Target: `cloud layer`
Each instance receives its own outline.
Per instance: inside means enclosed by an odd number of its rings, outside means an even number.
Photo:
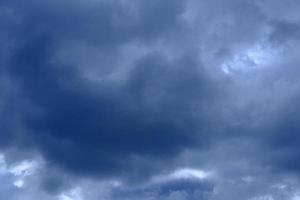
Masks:
[[[11,200],[24,199],[92,200],[97,199],[160,199],[164,200],[223,199],[289,199],[294,200],[298,198],[300,165],[299,160],[299,90],[299,15],[296,10],[300,5],[297,1],[290,0],[285,3],[280,1],[232,0],[224,2],[214,0],[210,1],[182,0],[151,1],[65,0],[42,1],[32,0],[27,1],[3,0],[0,4],[0,23],[2,27],[0,34],[0,118],[0,148],[2,153],[0,159],[0,197]]]

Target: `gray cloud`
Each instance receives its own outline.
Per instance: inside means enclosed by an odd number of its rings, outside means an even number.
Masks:
[[[300,4],[295,1],[248,1],[232,0],[224,2],[214,0],[209,2],[189,0],[183,1],[109,1],[105,0],[71,1],[31,1],[0,1],[0,22],[2,29],[0,36],[0,104],[0,148],[5,157],[7,165],[13,166],[25,160],[42,159],[44,164],[40,166],[40,172],[30,176],[31,188],[17,188],[11,184],[14,177],[8,170],[0,176],[6,184],[0,186],[4,199],[12,192],[11,200],[19,199],[22,193],[24,198],[75,199],[78,192],[86,199],[213,199],[293,199],[298,195],[299,157],[299,126],[297,122],[299,115],[298,103],[299,95],[299,15],[296,11]],[[179,168],[190,168],[213,172],[214,176],[200,181],[182,179],[163,183],[151,182],[153,178],[163,173],[169,173]],[[90,195],[81,191],[91,190]]]

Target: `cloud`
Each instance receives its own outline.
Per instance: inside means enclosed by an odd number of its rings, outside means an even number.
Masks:
[[[7,98],[13,98],[18,107],[12,115],[12,122],[8,119],[4,122],[11,133],[9,141],[11,147],[40,153],[49,165],[74,174],[89,176],[127,177],[132,180],[146,178],[162,167],[161,161],[166,160],[172,161],[183,149],[208,145],[211,137],[205,136],[205,140],[199,140],[204,133],[204,125],[210,122],[210,102],[214,101],[221,91],[218,82],[209,77],[209,73],[202,67],[193,52],[182,54],[175,59],[166,58],[163,52],[148,45],[150,39],[154,43],[162,39],[167,41],[166,35],[177,37],[173,32],[175,27],[181,27],[180,18],[185,8],[184,3],[175,2],[171,3],[164,2],[142,3],[136,2],[132,5],[118,3],[98,2],[95,6],[84,5],[80,2],[42,2],[30,1],[17,8],[14,2],[6,4],[14,18],[20,18],[21,22],[20,26],[16,25],[17,32],[13,31],[15,45],[11,48],[11,52],[7,59],[4,72],[17,92],[6,96],[6,106],[12,104]],[[57,53],[65,46],[65,42],[83,41],[99,50],[100,55],[108,59],[104,66],[113,68],[105,77],[117,72],[123,65],[114,62],[115,58],[109,58],[127,43],[136,39],[149,51],[129,63],[130,67],[125,73],[127,78],[120,84],[117,80],[103,79],[103,81],[94,81],[82,75],[85,65],[77,66],[59,62]],[[117,12],[126,8],[132,6],[139,18],[123,20],[117,16]],[[150,10],[168,10],[161,17]],[[90,70],[96,70],[102,67],[101,63]],[[20,124],[20,131],[16,130],[16,124]],[[110,55],[101,52],[108,49]],[[77,20],[76,26],[71,24]],[[205,130],[210,128],[205,125]]]
[[[297,198],[299,182],[299,126],[297,122],[299,115],[299,16],[296,11],[300,4],[291,0],[284,3],[277,1],[250,1],[232,0],[224,2],[215,0],[209,1],[180,0],[152,1],[65,0],[43,1],[31,0],[27,1],[3,0],[0,7],[0,24],[2,28],[0,35],[0,129],[0,149],[4,156],[0,158],[0,189],[3,198],[18,199],[57,199],[163,199],[290,199]]]

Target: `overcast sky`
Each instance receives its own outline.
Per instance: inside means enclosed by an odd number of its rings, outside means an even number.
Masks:
[[[11,200],[213,200],[300,200],[300,0],[294,0],[25,0],[0,0],[0,199]]]

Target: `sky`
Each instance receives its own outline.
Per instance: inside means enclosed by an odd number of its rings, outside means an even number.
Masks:
[[[0,0],[0,199],[11,200],[217,200],[300,200],[300,12],[300,1],[293,0],[123,0]]]

